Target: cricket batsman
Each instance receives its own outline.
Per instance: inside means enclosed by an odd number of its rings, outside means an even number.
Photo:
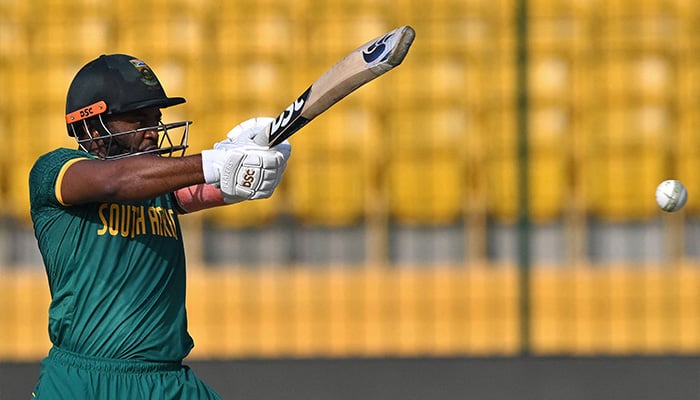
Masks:
[[[152,69],[140,58],[123,54],[102,55],[80,68],[69,87],[66,103],[66,122],[68,134],[77,140],[77,149],[58,148],[38,158],[29,175],[31,214],[35,234],[47,275],[51,298],[48,327],[52,347],[41,363],[40,375],[31,398],[44,400],[55,399],[220,399],[219,395],[182,363],[194,345],[188,332],[185,304],[185,256],[179,216],[203,209],[270,197],[282,178],[292,148],[287,140],[271,148],[255,144],[254,139],[273,119],[256,117],[233,128],[225,139],[199,154],[185,155],[190,121],[162,123],[160,110],[186,102],[182,97],[168,97]]]

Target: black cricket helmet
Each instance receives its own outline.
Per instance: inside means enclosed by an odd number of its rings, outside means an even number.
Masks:
[[[110,132],[103,118],[151,107],[165,108],[184,103],[185,99],[181,97],[168,97],[152,69],[144,62],[136,57],[123,54],[102,55],[82,67],[72,81],[68,91],[66,103],[66,121],[69,135],[75,137],[81,149],[88,152],[93,148],[92,143],[99,140],[102,146],[106,149],[103,158],[111,159],[146,153],[154,153],[171,156],[175,152],[180,152],[183,156],[186,148],[190,121],[185,121],[166,124],[160,122],[156,125],[123,132]],[[139,132],[156,130],[159,135],[158,149],[146,151],[138,151],[131,146],[118,143],[115,138]],[[181,138],[177,142],[171,139],[172,129],[181,130]],[[101,135],[97,136],[91,134],[96,128]]]

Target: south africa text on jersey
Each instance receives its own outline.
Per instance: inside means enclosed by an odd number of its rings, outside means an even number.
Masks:
[[[108,234],[112,236],[133,237],[141,235],[154,235],[174,238],[178,239],[176,222],[173,216],[176,212],[170,209],[166,209],[161,207],[150,207],[109,203],[104,203],[99,206],[98,213],[102,226],[97,232],[98,235],[104,235]]]

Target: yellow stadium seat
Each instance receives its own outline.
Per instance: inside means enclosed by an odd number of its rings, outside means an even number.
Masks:
[[[50,302],[50,294],[45,275],[42,269],[20,270],[5,270],[0,281],[0,334],[4,338],[0,348],[0,357],[4,360],[35,360],[45,356],[51,345],[47,334],[48,312],[48,306]]]
[[[172,17],[187,15],[198,18],[204,18],[208,17],[210,12],[215,12],[217,6],[221,3],[230,3],[225,1],[211,0],[202,0],[198,1],[184,0],[150,0],[146,3],[139,0],[124,0],[117,3],[111,4],[107,6],[110,10],[114,10],[113,14],[119,18],[135,20],[141,20],[159,16]],[[101,4],[98,0],[79,0],[92,3]],[[240,3],[244,0],[238,0],[234,3]],[[139,10],[142,12],[134,12],[134,10]]]
[[[399,154],[391,161],[390,174],[390,205],[391,215],[400,223],[440,224],[454,222],[461,217],[464,176],[460,167],[460,158],[448,149],[442,151],[427,149],[422,151],[404,151]]]
[[[31,63],[28,59],[20,59],[15,63],[1,67],[3,73],[1,77],[3,85],[2,88],[4,93],[0,102],[3,103],[5,108],[10,115],[27,111],[28,105],[32,105],[36,103],[36,99],[35,92],[26,89],[33,86],[33,76],[35,75],[30,67]],[[0,135],[8,134],[8,132],[0,132]]]
[[[533,103],[544,102],[561,102],[565,101],[572,96],[573,80],[573,73],[570,59],[566,55],[547,53],[549,54],[540,54],[532,59],[529,69],[530,74],[529,79],[529,95]]]
[[[668,3],[667,6],[674,7],[678,15],[685,19],[691,20],[697,16],[697,3],[693,0],[677,0]]]
[[[13,163],[11,168],[10,183],[8,187],[8,208],[16,221],[29,224],[30,220],[29,185],[28,186],[29,173],[32,163]]]
[[[484,96],[487,103],[483,106],[488,107],[486,112],[489,113],[488,117],[497,119],[504,118],[498,113],[513,113],[516,102],[517,86],[517,72],[514,61],[505,56],[503,59],[485,64],[481,66],[485,72],[482,78],[485,82],[483,86]],[[505,122],[510,123],[510,121]]]
[[[486,78],[478,73],[484,71],[473,67],[458,57],[450,58],[441,56],[441,58],[422,61],[407,59],[404,68],[397,70],[395,74],[387,75],[388,80],[384,86],[388,92],[386,101],[396,107],[405,107],[404,103],[413,101],[428,102],[432,103],[457,105],[465,102],[465,97],[483,95],[480,91],[483,85],[478,82]]]
[[[175,57],[195,59],[204,63],[207,55],[211,55],[212,38],[210,33],[213,25],[209,20],[215,12],[216,0],[191,1],[187,0],[151,0],[144,2],[137,0],[125,0],[108,5],[109,10],[101,14],[112,16],[115,35],[109,45],[111,50],[143,57],[145,61],[152,60],[156,57],[164,57],[168,59]]]
[[[228,63],[243,62],[251,55],[263,56],[267,58],[273,58],[288,57],[292,61],[299,59],[296,55],[300,49],[295,44],[301,34],[289,15],[285,14],[279,10],[265,14],[255,15],[245,15],[238,17],[231,17],[221,16],[222,19],[217,21],[216,35],[212,44],[217,55]]]
[[[146,61],[155,59],[159,57],[169,60],[180,58],[196,60],[201,63],[206,62],[204,54],[210,54],[212,41],[207,32],[206,20],[195,15],[179,14],[172,16],[161,15],[156,17],[149,15],[149,19],[142,21],[138,20],[134,21],[128,20],[120,21],[120,33],[116,41],[118,48],[122,52],[140,57]]]
[[[688,273],[695,268],[681,267],[669,270],[665,268],[645,268],[610,265],[605,268],[542,269],[533,273],[533,342],[538,352],[550,353],[573,352],[581,354],[590,354],[603,352],[656,354],[673,349],[681,349],[693,342],[684,337],[685,328],[693,329],[692,325],[683,322],[695,319],[688,312],[696,311],[697,292],[694,296],[684,289],[697,285],[697,273]]]
[[[379,156],[377,146],[372,145],[381,133],[378,125],[377,116],[369,110],[350,103],[336,106],[333,111],[320,117],[291,139],[293,151],[285,178],[290,188],[290,206],[293,214],[301,223],[331,226],[340,226],[360,222],[364,216],[366,199],[371,195],[372,174]]]
[[[614,101],[621,101],[633,95],[636,103],[657,103],[663,101],[670,101],[675,89],[672,75],[675,67],[673,61],[658,53],[649,53],[631,58],[606,60],[601,66],[607,83],[606,90]]]
[[[607,175],[606,197],[611,198],[610,202],[600,204],[601,212],[604,216],[614,219],[618,216],[625,218],[650,218],[656,215],[658,211],[652,195],[658,183],[662,180],[665,160],[657,148],[650,148],[632,157],[617,157],[611,154],[607,167],[609,171]],[[624,189],[620,190],[620,182],[629,182]]]
[[[0,118],[8,119],[4,116],[10,115],[12,111],[11,111],[14,101],[10,95],[13,90],[13,81],[14,75],[12,69],[0,64],[0,87],[5,91],[6,95],[0,97]],[[0,138],[4,138],[4,135],[7,135],[7,130],[3,130],[5,131],[0,131]]]
[[[345,21],[356,19],[360,20],[364,18],[368,15],[373,15],[386,16],[388,12],[397,11],[395,3],[385,0],[363,0],[349,1],[345,0],[330,2],[319,1],[309,0],[311,1],[300,2],[299,6],[301,12],[311,13],[324,19],[344,20]]]
[[[18,221],[29,222],[29,190],[28,181],[30,169],[36,159],[42,152],[34,148],[34,136],[28,133],[33,131],[34,124],[32,118],[25,115],[14,117],[12,122],[10,132],[14,132],[9,141],[7,142],[12,150],[8,155],[7,160],[10,167],[10,179],[8,189],[9,210]]]
[[[6,142],[11,150],[8,154],[6,158],[14,164],[31,163],[43,151],[40,149],[34,149],[34,143],[37,135],[32,135],[27,133],[32,132],[33,121],[31,117],[24,114],[19,114],[14,116],[9,125],[9,132],[15,133],[6,137]],[[42,135],[49,135],[49,132],[42,132]]]
[[[570,175],[569,166],[571,162],[571,149],[572,123],[568,108],[563,105],[556,106],[533,108],[530,114],[530,128],[528,133],[529,149],[529,189],[530,193],[529,202],[530,211],[535,220],[550,220],[558,217],[564,212],[566,204],[566,198],[571,191]]]
[[[328,60],[339,59],[365,43],[387,32],[395,27],[388,22],[384,14],[365,11],[359,14],[355,14],[351,17],[334,18],[330,16],[326,17],[333,23],[321,23],[311,26],[309,33],[313,45],[309,50],[309,56],[316,58],[321,57]],[[335,12],[341,8],[329,9],[330,12]]]
[[[388,164],[390,209],[392,216],[401,222],[434,224],[452,222],[461,217],[462,206],[466,182],[465,169],[466,150],[464,145],[467,126],[467,113],[460,109],[449,108],[437,110],[416,112],[407,116],[397,112],[389,127],[390,141],[387,146],[391,151],[391,160]]]
[[[433,148],[444,148],[449,146],[457,151],[462,151],[467,135],[473,133],[468,131],[471,115],[465,110],[459,107],[451,106],[440,107],[410,108],[393,110],[389,118],[388,131],[381,134],[389,140],[387,144],[391,149],[412,151]],[[408,102],[406,106],[412,106]]]
[[[564,212],[567,197],[571,189],[568,167],[571,155],[569,138],[572,133],[568,114],[565,107],[544,107],[533,109],[530,114],[530,125],[528,135],[528,149],[527,160],[529,167],[528,171],[529,209],[532,218],[536,221],[546,221],[557,218]],[[514,131],[505,131],[499,135],[491,135],[489,144],[491,156],[485,161],[485,171],[487,186],[488,207],[498,219],[511,220],[516,217],[519,209],[519,176],[520,162],[518,156],[518,133]]]
[[[676,92],[678,97],[679,107],[685,111],[685,109],[694,110],[694,106],[697,102],[696,94],[700,87],[700,69],[697,60],[681,59],[676,63],[677,71],[676,79],[684,84],[676,87]],[[683,112],[680,116],[694,115]]]
[[[568,181],[566,153],[553,149],[546,151],[534,151],[529,154],[529,188],[530,192],[529,207],[530,214],[535,222],[548,221],[558,218],[564,213],[568,196],[570,192]]]
[[[231,18],[238,19],[244,19],[248,17],[254,17],[268,15],[272,13],[280,13],[288,16],[305,15],[308,11],[309,1],[303,0],[304,1],[291,2],[283,0],[238,0],[234,2],[226,1],[211,0],[211,8],[215,14],[213,18],[218,18],[224,20]],[[182,0],[189,4],[188,0]]]
[[[21,58],[26,58],[30,49],[29,42],[29,30],[27,24],[17,18],[13,18],[6,14],[0,12],[0,60],[7,62],[13,62]]]
[[[544,19],[556,17],[564,17],[585,18],[590,17],[595,14],[604,1],[602,0],[587,0],[583,1],[577,0],[530,0],[528,3],[528,14],[535,19]]]
[[[363,166],[356,165],[366,162],[353,151],[333,153],[332,159],[326,159],[322,156],[314,158],[295,160],[292,166],[295,170],[294,174],[290,174],[290,184],[294,185],[291,207],[295,216],[301,223],[329,226],[339,226],[357,223],[364,214],[364,202],[367,195],[367,184]]]
[[[486,12],[473,12],[458,18],[442,18],[436,22],[428,20],[417,20],[411,23],[417,34],[415,45],[411,50],[411,58],[420,58],[424,61],[429,60],[433,57],[440,57],[463,54],[473,57],[472,62],[477,63],[484,62],[478,58],[483,52],[488,51],[489,45],[507,29],[502,19],[493,16]],[[444,10],[454,14],[455,10]],[[423,47],[419,43],[430,44]],[[416,65],[423,64],[416,61]]]
[[[653,195],[656,185],[663,180],[667,172],[666,155],[663,150],[666,135],[671,127],[663,123],[653,123],[646,120],[651,116],[645,116],[646,112],[653,112],[643,108],[626,110],[605,110],[606,128],[594,135],[598,139],[590,141],[586,148],[583,169],[585,192],[594,215],[609,220],[625,221],[650,218],[656,215],[657,209]]]
[[[60,147],[69,148],[78,148],[77,142],[73,137],[68,135],[64,117],[63,107],[60,109],[53,109],[41,115],[33,116],[29,117],[31,123],[41,126],[45,129],[41,134],[33,137],[31,141],[27,140],[23,141],[25,145],[31,143],[31,148],[20,151],[18,148],[18,154],[26,154],[26,159],[32,162],[40,155]]]
[[[611,17],[628,17],[651,16],[661,16],[667,11],[670,4],[675,3],[664,0],[645,0],[641,1],[629,0],[618,0],[616,1],[604,1],[600,4],[602,12]]]
[[[54,62],[57,57],[74,56],[84,56],[95,57],[109,49],[113,39],[112,34],[113,30],[111,20],[102,15],[75,19],[60,19],[50,18],[34,26],[35,32],[31,44],[33,53],[42,57],[46,57],[47,62]]]
[[[63,110],[56,111],[48,111],[33,113],[19,113],[14,116],[10,125],[10,134],[6,143],[10,146],[11,150],[6,158],[10,172],[9,193],[8,201],[13,214],[22,221],[29,221],[29,195],[28,180],[31,167],[39,156],[49,151],[59,147],[77,148],[75,141],[68,136],[66,130]],[[42,127],[38,132],[36,127]]]
[[[209,224],[216,227],[229,228],[239,228],[263,226],[271,222],[280,215],[284,202],[283,190],[280,187],[271,198],[244,202],[226,206],[218,207],[202,211],[202,218]]]
[[[33,2],[24,2],[6,1],[1,3],[0,4],[0,13],[7,16],[21,21],[25,18],[31,15]]]
[[[517,160],[514,152],[500,157],[494,157],[485,162],[485,173],[486,186],[485,191],[487,200],[486,202],[489,214],[494,216],[497,220],[504,221],[512,221],[517,217],[519,206],[518,189]]]
[[[536,105],[531,107],[528,114],[528,142],[532,149],[556,149],[562,152],[568,151],[568,146],[572,141],[571,136],[573,125],[573,116],[567,103],[562,102],[549,105],[539,106]]]
[[[632,79],[637,82],[637,89],[639,94],[644,100],[651,101],[669,101],[675,92],[675,86],[673,77],[676,66],[675,61],[660,53],[648,54],[640,57],[634,61]]]
[[[57,60],[43,67],[41,74],[31,73],[30,78],[34,85],[42,88],[42,92],[41,96],[36,96],[30,101],[37,106],[44,108],[44,112],[57,113],[61,114],[58,123],[64,122],[65,110],[65,103],[68,89],[72,80],[84,62],[89,60],[81,60],[77,61],[64,57],[59,57]],[[20,90],[27,90],[20,88],[16,88]]]
[[[454,19],[455,16],[486,16],[506,20],[514,13],[514,8],[511,2],[502,0],[490,2],[485,2],[481,0],[435,0],[421,7],[422,15],[429,15],[435,18],[443,19],[448,18]],[[402,0],[398,3],[403,5],[397,8],[410,10],[416,7],[415,3],[409,0]]]
[[[698,111],[697,104],[689,103],[684,103],[677,112],[680,116],[677,127],[676,133],[673,137],[669,137],[667,142],[672,151],[672,167],[668,176],[669,177],[681,180],[691,194],[700,192],[700,138],[697,133],[697,127],[700,122],[700,111]],[[685,208],[686,212],[696,215],[700,212],[700,202],[689,201]]]
[[[12,164],[7,157],[3,157],[0,161],[0,218],[12,215],[7,205],[9,200],[10,194],[9,182],[12,177]],[[0,118],[0,131],[5,132],[9,131],[9,123],[6,122],[4,118]],[[4,112],[2,108],[0,108],[0,116],[2,116]]]
[[[516,119],[516,115],[512,107],[495,107],[485,110],[484,128],[480,131],[471,133],[480,135],[484,144],[485,153],[483,163],[483,171],[478,173],[482,173],[485,184],[484,191],[489,214],[500,220],[509,220],[516,217],[518,208],[518,182],[517,178],[518,168],[517,150],[518,142]]]
[[[544,17],[532,18],[528,23],[528,49],[532,60],[530,70],[538,67],[539,58],[543,55],[550,57],[554,55],[552,52],[556,52],[557,57],[577,57],[576,54],[587,50],[590,46],[591,36],[589,32],[593,29],[592,27],[596,22],[595,18],[585,17],[581,17],[574,13],[574,15],[561,15],[553,17]]]
[[[224,102],[238,101],[242,105],[250,107],[254,104],[265,104],[275,106],[275,116],[281,112],[290,104],[310,85],[312,81],[303,81],[298,70],[279,61],[255,55],[248,58],[245,62],[239,61],[228,63],[224,63],[212,71],[209,79],[216,84],[207,84],[209,94],[217,96],[218,100]]]
[[[683,29],[684,20],[670,16],[668,10],[661,11],[652,7],[637,6],[634,1],[630,1],[627,7],[610,8],[606,17],[616,23],[599,24],[597,27],[603,54],[609,50],[614,54],[619,54],[619,48],[642,53],[649,51],[664,53],[678,49],[679,37],[684,37],[677,33]],[[614,2],[605,2],[606,6],[621,2],[620,1]]]

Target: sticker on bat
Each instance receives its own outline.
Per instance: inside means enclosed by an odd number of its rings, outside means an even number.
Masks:
[[[300,117],[303,107],[310,93],[311,88],[310,87],[301,95],[272,122],[269,135],[270,141],[275,140],[279,135],[290,127],[294,122],[294,121]]]
[[[394,35],[395,31],[392,31],[378,39],[365,48],[362,52],[363,60],[368,64],[381,62],[386,60],[394,47],[396,40],[391,40]]]

